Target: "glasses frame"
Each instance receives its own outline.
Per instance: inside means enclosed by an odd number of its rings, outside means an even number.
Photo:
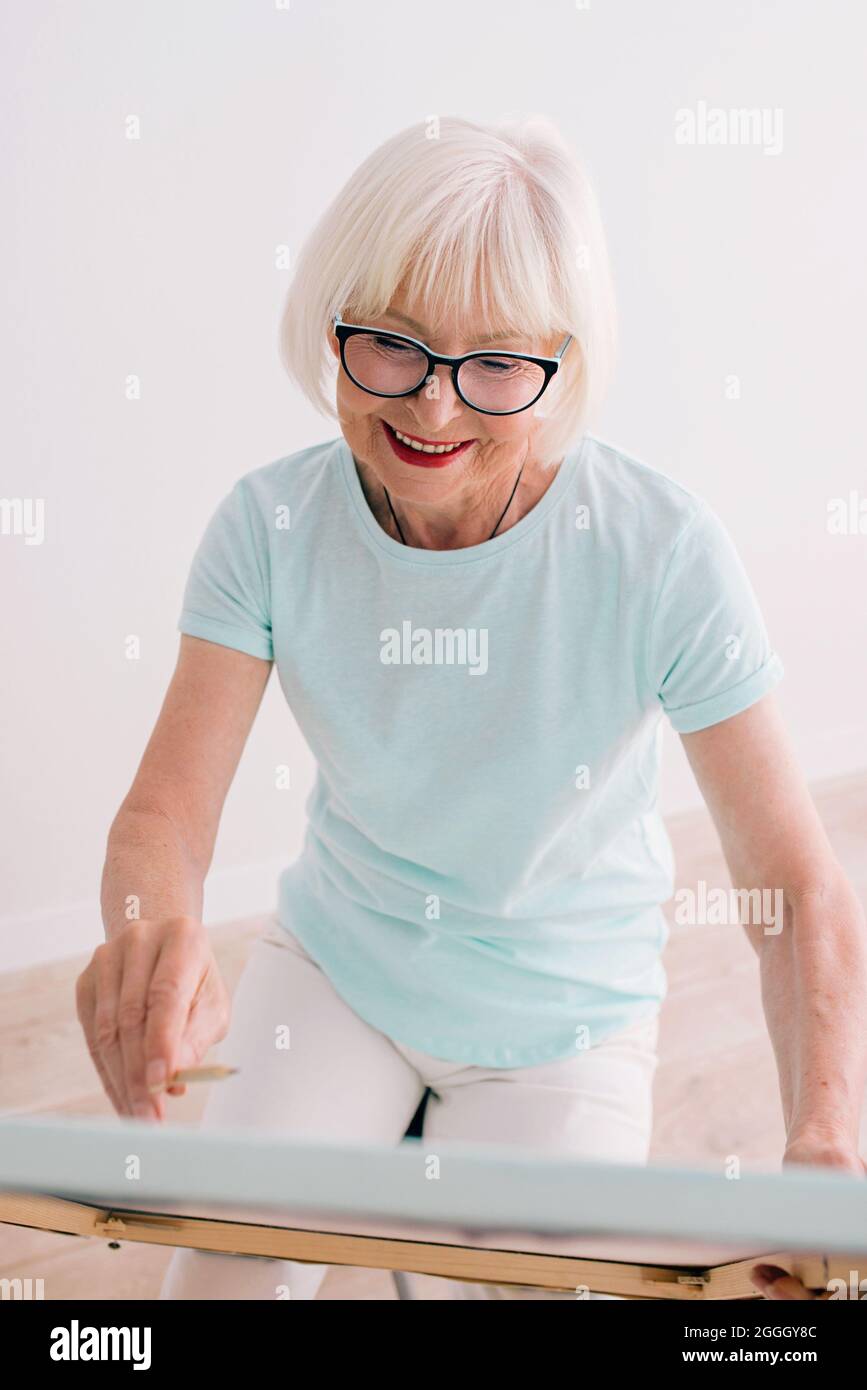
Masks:
[[[345,372],[355,386],[369,394],[390,399],[407,397],[416,394],[434,374],[437,364],[450,367],[454,390],[463,403],[478,413],[502,416],[520,413],[534,405],[545,391],[559,368],[561,361],[573,338],[573,334],[567,334],[554,357],[538,356],[508,351],[478,350],[459,356],[450,356],[434,353],[425,343],[408,335],[387,329],[346,323],[337,313],[333,317],[333,330],[339,344],[341,363]],[[545,373],[545,378],[536,396],[525,405],[514,410],[503,411],[487,410],[477,406],[463,394],[458,379],[460,367],[466,362],[475,358],[493,356],[530,362],[542,368]],[[375,391],[356,380],[346,362],[346,343],[352,337],[362,333],[386,336],[408,344],[422,351],[427,359],[427,369],[418,384],[404,392],[388,393]]]

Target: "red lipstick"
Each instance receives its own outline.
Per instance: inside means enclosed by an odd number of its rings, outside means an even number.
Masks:
[[[427,453],[405,444],[397,438],[393,428],[383,419],[384,432],[395,455],[401,460],[418,466],[430,468],[440,468],[446,466],[474,443],[472,439],[464,441],[454,448],[445,453]],[[447,443],[452,441],[435,441],[419,440],[426,443]]]

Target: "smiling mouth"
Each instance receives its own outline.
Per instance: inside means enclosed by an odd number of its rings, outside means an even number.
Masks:
[[[385,433],[394,452],[402,460],[424,466],[442,466],[475,442],[473,439],[458,441],[446,441],[426,440],[406,434],[382,420]]]

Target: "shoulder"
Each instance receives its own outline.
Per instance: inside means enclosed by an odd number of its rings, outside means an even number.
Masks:
[[[643,549],[647,545],[657,552],[670,552],[682,536],[714,523],[714,514],[704,499],[657,468],[592,435],[587,435],[582,444],[578,464],[578,492],[590,508],[590,529],[596,529],[600,540],[618,547]]]
[[[742,583],[742,566],[735,541],[721,518],[704,498],[660,470],[593,436],[587,436],[579,457],[579,496],[588,506],[588,531],[597,547],[597,557],[657,592],[666,584],[691,585],[716,592],[733,583]]]
[[[313,507],[324,502],[328,494],[338,480],[338,438],[314,445],[281,457],[246,473],[238,479],[233,490],[253,515],[266,515],[270,520],[276,507]]]

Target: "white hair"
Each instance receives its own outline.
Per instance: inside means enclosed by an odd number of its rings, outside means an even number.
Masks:
[[[356,170],[311,231],[297,259],[280,324],[280,356],[289,375],[318,409],[336,419],[333,384],[335,358],[328,345],[334,313],[362,324],[383,315],[399,288],[424,309],[423,317],[432,338],[441,330],[497,333],[506,331],[539,339],[552,356],[568,332],[575,337],[537,411],[533,448],[541,462],[552,464],[577,442],[596,412],[610,375],[615,346],[615,309],[605,238],[595,196],[579,163],[551,122],[541,116],[489,125],[451,117],[400,131],[375,150]]]

